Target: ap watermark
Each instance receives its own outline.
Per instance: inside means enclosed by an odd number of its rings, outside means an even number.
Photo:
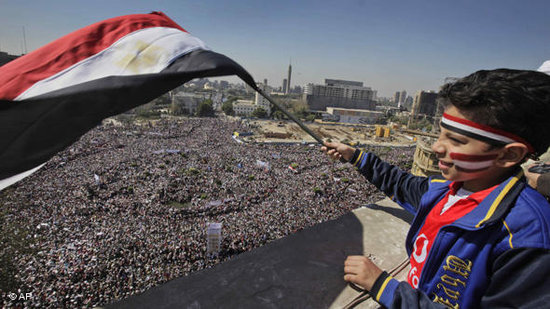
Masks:
[[[33,294],[31,293],[17,293],[11,292],[6,296],[13,301],[23,300],[24,301],[29,300],[33,298]]]

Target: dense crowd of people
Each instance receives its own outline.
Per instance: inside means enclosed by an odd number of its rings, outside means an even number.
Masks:
[[[14,258],[18,279],[33,297],[23,304],[33,308],[90,307],[107,304],[144,291],[156,285],[214,265],[234,256],[318,223],[336,218],[354,209],[383,198],[382,194],[360,176],[351,165],[328,160],[320,151],[318,145],[287,145],[238,143],[231,137],[234,131],[247,131],[246,126],[238,122],[216,118],[189,118],[141,124],[130,123],[120,124],[104,123],[86,134],[77,142],[53,158],[39,171],[0,193],[0,201],[10,221],[30,228],[29,239],[35,249],[32,253],[21,253]],[[222,223],[222,241],[219,256],[212,258],[206,254],[206,225],[212,222]],[[378,147],[372,149],[387,160],[406,168],[411,161],[414,149]],[[18,303],[5,296],[11,291],[2,291],[3,306],[9,306]]]

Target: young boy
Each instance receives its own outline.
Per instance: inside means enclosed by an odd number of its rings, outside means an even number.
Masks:
[[[410,257],[411,267],[406,282],[398,282],[364,256],[349,256],[345,262],[345,280],[363,286],[382,306],[394,308],[498,308],[548,307],[550,302],[550,206],[544,197],[526,184],[520,164],[528,157],[543,153],[550,143],[550,76],[540,72],[501,69],[490,71],[478,71],[454,83],[444,85],[439,94],[439,100],[445,107],[439,138],[432,147],[438,158],[443,177],[416,177],[380,160],[375,154],[364,152],[339,143],[326,143],[322,148],[333,160],[343,158],[356,166],[366,178],[405,209],[416,215],[406,239],[406,248]]]

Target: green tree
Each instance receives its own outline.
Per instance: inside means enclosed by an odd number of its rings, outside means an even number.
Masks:
[[[199,117],[212,117],[215,115],[214,110],[212,104],[212,100],[208,99],[206,100],[205,100],[198,105],[196,115]]]
[[[259,107],[253,111],[252,116],[255,117],[259,118],[263,118],[267,117],[267,113],[266,110],[261,107]]]
[[[306,121],[313,122],[315,120],[315,116],[314,114],[310,114],[305,117],[306,119]]]
[[[228,100],[222,104],[222,111],[227,115],[231,115],[232,117],[235,113],[234,112],[233,105],[233,101]]]
[[[273,112],[272,117],[275,119],[284,120],[282,119],[287,119],[286,115],[280,110],[279,111],[278,109]]]

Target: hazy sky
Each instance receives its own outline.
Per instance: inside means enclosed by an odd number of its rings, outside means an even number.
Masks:
[[[518,69],[535,69],[550,58],[550,1],[486,0],[381,0],[295,1],[285,0],[264,1],[260,0],[174,0],[70,1],[0,0],[0,50],[19,55],[24,51],[23,26],[26,34],[26,45],[29,52],[68,33],[98,21],[121,15],[162,11],[191,33],[204,41],[215,51],[226,55],[238,62],[259,81],[267,78],[270,85],[279,87],[286,75],[290,58],[293,66],[292,84],[321,83],[327,78],[361,81],[378,91],[379,96],[392,96],[395,91],[405,89],[410,95],[419,90],[437,90],[445,77],[460,77],[480,69],[488,69],[504,67]]]

